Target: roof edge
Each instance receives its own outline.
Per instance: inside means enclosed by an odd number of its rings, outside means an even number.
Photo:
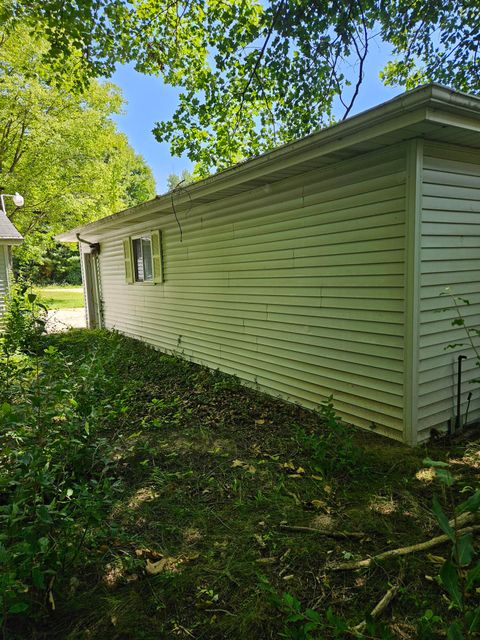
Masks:
[[[408,113],[425,107],[425,114],[421,117],[427,121],[427,107],[437,108],[480,115],[480,98],[469,94],[459,92],[439,84],[432,83],[418,87],[324,129],[318,130],[298,140],[290,142],[265,153],[228,168],[204,179],[186,186],[177,195],[174,190],[158,196],[151,200],[55,236],[57,240],[65,242],[77,242],[77,233],[86,233],[95,231],[102,225],[119,221],[123,218],[147,213],[158,209],[160,203],[169,208],[174,198],[177,204],[184,199],[192,201],[209,191],[218,191],[222,185],[228,185],[233,175],[241,182],[248,178],[249,173],[290,156],[293,164],[307,149],[318,149],[321,155],[321,146],[336,138],[342,138],[348,146],[348,137],[358,132],[368,129],[374,119],[376,124],[395,119],[398,115]]]

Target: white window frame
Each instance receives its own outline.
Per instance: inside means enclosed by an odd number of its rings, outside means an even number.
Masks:
[[[122,240],[126,283],[132,285],[155,285],[164,283],[163,272],[162,232],[158,229],[154,229],[126,237]],[[137,280],[137,266],[135,258],[134,245],[134,240],[145,239],[150,240],[151,258],[151,268],[152,278],[147,280]]]
[[[153,284],[154,282],[153,250],[152,245],[152,232],[148,233],[144,233],[135,235],[130,237],[131,243],[132,259],[133,275],[133,279],[135,284]],[[148,279],[137,279],[137,260],[135,254],[135,246],[134,244],[135,240],[148,240],[150,243],[150,269],[151,277]],[[140,244],[142,251],[142,261],[143,271],[145,274],[145,265],[143,251],[143,243]]]

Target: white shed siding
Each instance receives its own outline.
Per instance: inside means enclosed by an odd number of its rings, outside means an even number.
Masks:
[[[9,275],[8,270],[8,246],[0,243],[0,317],[3,315],[5,307],[5,298],[7,294],[8,290]]]
[[[148,223],[124,225],[123,231],[101,237],[100,265],[106,326],[147,341],[164,350],[177,352],[193,360],[235,374],[267,391],[313,407],[333,393],[336,408],[345,419],[363,427],[376,426],[377,430],[398,439],[403,439],[405,215],[405,146],[399,146],[344,162],[208,205],[198,205],[179,217],[183,235],[183,242],[173,214],[156,213]],[[122,237],[160,227],[163,235],[164,284],[125,284]]]
[[[465,413],[468,393],[473,392],[468,419],[480,418],[480,399],[479,386],[468,382],[479,375],[472,349],[466,346],[452,350],[445,348],[454,343],[466,343],[465,329],[452,327],[453,310],[443,311],[452,304],[450,299],[440,295],[448,285],[453,294],[468,299],[471,304],[461,309],[467,323],[478,327],[480,318],[480,154],[449,146],[429,144],[425,148],[423,175],[422,205],[420,353],[419,394],[419,440],[428,438],[430,428],[445,428],[448,419],[453,418],[456,412],[456,366],[459,353],[465,353],[469,359],[462,365],[465,370],[461,409]]]

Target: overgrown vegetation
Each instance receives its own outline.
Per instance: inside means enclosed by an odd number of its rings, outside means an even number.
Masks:
[[[3,339],[0,367],[0,424],[1,452],[0,555],[2,560],[1,591],[4,638],[64,639],[253,638],[319,639],[356,637],[383,638],[474,638],[480,573],[475,559],[478,548],[472,535],[459,545],[456,527],[444,523],[478,509],[479,444],[426,451],[437,466],[421,463],[426,454],[341,425],[330,400],[315,413],[242,387],[235,378],[159,353],[145,345],[113,333],[86,330],[36,338],[25,354],[23,341],[9,339],[10,328]],[[339,570],[339,566],[403,545],[414,544],[442,533],[442,528],[455,550],[450,560],[447,544],[425,551],[373,562],[361,570]],[[369,617],[376,604],[393,588],[395,597],[381,615]],[[438,486],[435,469],[449,481]]]

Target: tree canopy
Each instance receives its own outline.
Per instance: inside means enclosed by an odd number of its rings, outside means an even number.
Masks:
[[[25,28],[17,27],[13,33],[4,36],[0,51],[0,186],[3,192],[13,193],[18,190],[25,198],[25,207],[16,210],[7,199],[8,215],[26,238],[22,252],[39,258],[52,241],[53,233],[104,216],[152,197],[155,192],[154,180],[150,170],[141,157],[135,154],[124,135],[118,132],[111,116],[121,111],[123,102],[119,89],[111,84],[92,81],[84,92],[77,93],[49,84],[45,79],[49,69],[43,54],[49,49],[44,40],[28,34]]]
[[[117,62],[134,61],[138,71],[162,75],[165,82],[181,88],[178,107],[170,121],[157,123],[153,132],[159,141],[168,141],[174,154],[186,153],[197,165],[197,174],[204,174],[306,134],[331,122],[333,101],[340,100],[344,107],[344,117],[350,113],[361,86],[373,37],[391,44],[394,56],[383,72],[384,82],[409,88],[427,81],[437,81],[474,94],[480,91],[478,56],[480,24],[480,0],[236,0],[102,0],[45,0],[40,3],[23,0],[4,0],[3,17],[7,24],[14,25],[21,20],[31,31],[44,33],[51,46],[46,53],[53,74],[57,74],[70,64],[70,75],[80,84],[99,74],[110,75]]]

